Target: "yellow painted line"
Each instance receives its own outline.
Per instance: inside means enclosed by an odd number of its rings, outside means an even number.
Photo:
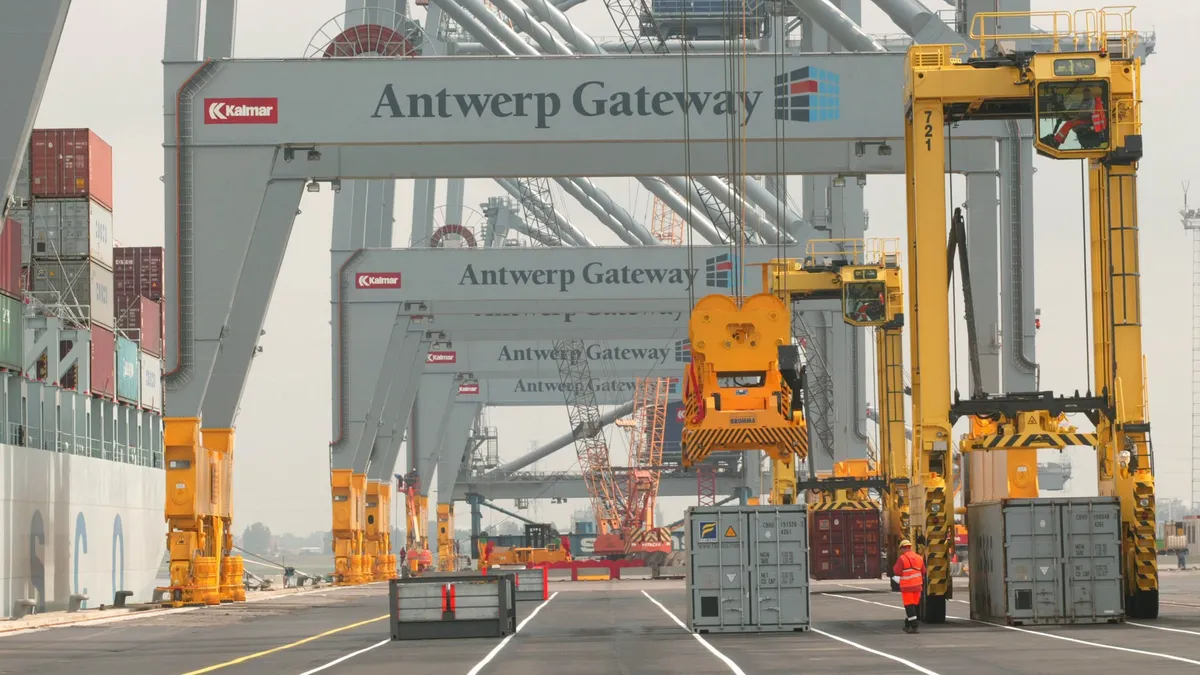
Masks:
[[[240,657],[236,659],[183,674],[184,675],[199,675],[235,665],[311,642],[334,634],[366,625],[387,619],[389,615],[381,616],[334,629],[288,644]]]

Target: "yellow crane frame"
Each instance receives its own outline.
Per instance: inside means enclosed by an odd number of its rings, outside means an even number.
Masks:
[[[793,474],[791,481],[795,488],[835,491],[875,488],[881,491],[886,529],[886,549],[890,560],[896,559],[899,542],[909,535],[909,471],[905,435],[902,331],[904,320],[904,302],[898,240],[870,239],[810,240],[803,261],[792,259],[773,259],[762,267],[763,287],[789,306],[796,301],[840,299],[844,322],[854,326],[876,328],[878,407],[880,429],[879,460],[872,477],[838,473],[858,474],[862,471],[835,471],[835,477],[796,482]]]
[[[1135,618],[1155,618],[1158,613],[1158,584],[1155,553],[1155,499],[1141,334],[1135,168],[1142,155],[1140,108],[1140,61],[1130,53],[1137,36],[1124,25],[1128,15],[1122,15],[1120,34],[1107,33],[1108,17],[1103,10],[1092,14],[1095,50],[1064,53],[1020,53],[967,60],[954,59],[954,45],[913,45],[906,57],[906,158],[912,370],[913,440],[912,529],[917,550],[925,556],[929,576],[921,617],[931,623],[945,622],[946,601],[954,594],[949,565],[953,544],[953,510],[948,500],[952,479],[951,424],[962,415],[996,420],[996,434],[974,438],[962,451],[1003,450],[1009,445],[1027,448],[1091,445],[1097,449],[1101,495],[1117,495],[1121,502],[1126,615]],[[986,395],[952,403],[950,393],[949,311],[946,284],[950,272],[946,252],[947,124],[976,120],[1032,120],[1038,129],[1035,150],[1054,159],[1089,159],[1091,276],[1095,354],[1094,396],[1053,397],[1050,393],[1010,396]],[[1066,99],[1089,88],[1102,103],[1101,124],[1076,123],[1075,142],[1061,141],[1068,120],[1081,118],[1078,109],[1068,110]],[[1085,413],[1096,424],[1096,434],[1063,434],[1057,423],[1065,413]],[[1121,54],[1108,53],[1116,45]]]

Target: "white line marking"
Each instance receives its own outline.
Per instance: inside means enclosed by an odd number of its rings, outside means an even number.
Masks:
[[[319,667],[302,673],[301,675],[311,675],[327,669],[352,658],[387,644],[392,640],[387,639],[346,655]]]
[[[867,600],[851,596],[828,593],[824,593],[828,597],[832,597],[856,601],[864,603],[876,605],[892,609],[903,609],[903,606],[892,605],[875,601]]]
[[[880,651],[871,648],[849,640],[814,628],[809,629],[813,632],[852,646],[859,649],[900,663],[926,675],[939,675],[937,673],[905,659]]]
[[[557,596],[558,592],[554,592],[547,599],[540,604],[519,624],[514,632],[506,637],[497,645],[477,664],[466,675],[477,675],[503,648],[508,642],[524,628],[526,624],[536,616],[538,612]]]
[[[848,588],[867,591],[877,591],[883,589],[875,589],[856,585],[841,583],[836,584],[836,585]]]
[[[1152,625],[1133,622],[1127,620],[1126,623],[1130,625],[1146,628],[1192,635],[1200,635],[1200,632]]]
[[[1168,654],[1147,651],[1094,642],[1013,626],[1002,625],[964,617],[956,617],[948,616],[947,619],[977,623],[986,626],[1016,631],[1085,645],[1162,658],[1196,665],[1200,665],[1200,661],[1185,658]],[[890,607],[895,607],[881,603],[835,594],[825,594],[828,596],[864,602]],[[1134,623],[1133,625],[1185,633],[1198,634],[1193,632]]]
[[[641,592],[665,613],[678,625],[701,643],[706,649],[720,660],[736,675],[745,675],[745,672],[741,670],[735,662],[718,650],[708,642],[699,634],[689,630],[685,624],[661,603],[644,590]]]

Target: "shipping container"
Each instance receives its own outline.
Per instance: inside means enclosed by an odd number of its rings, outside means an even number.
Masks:
[[[154,356],[161,357],[163,336],[162,330],[163,320],[163,309],[161,301],[153,301],[143,296],[137,296],[132,300],[118,294],[116,309],[116,325],[126,335],[139,343],[141,350]]]
[[[969,505],[967,519],[969,542],[971,613],[972,619],[1011,625],[1085,624],[1124,621],[1122,574],[1120,504],[1116,497],[1009,499]]]
[[[90,393],[108,398],[115,398],[116,392],[116,345],[114,333],[108,328],[93,324],[91,328],[91,382]]]
[[[681,462],[682,456],[681,442],[684,423],[684,414],[685,408],[682,401],[669,401],[666,410],[664,432],[662,443],[662,460],[664,464],[677,464]]]
[[[807,508],[801,505],[758,506],[692,507],[687,510],[687,593],[689,600],[688,626],[698,633],[804,631],[810,626]]]
[[[117,398],[132,403],[138,403],[140,394],[140,362],[139,351],[136,343],[126,338],[118,336],[116,340],[116,356]]]
[[[112,147],[89,129],[34,129],[30,143],[30,191],[33,198],[90,198],[109,209],[113,209]]]
[[[8,212],[8,217],[14,220],[20,225],[21,231],[21,262],[22,266],[29,265],[31,258],[31,211],[28,209],[19,209],[13,208]]]
[[[882,524],[880,510],[858,510],[838,509],[826,511],[810,511],[809,518],[812,577],[817,580],[856,579],[879,579],[882,575]]]
[[[143,296],[155,301],[162,300],[164,248],[160,247],[115,247],[113,257],[114,281],[117,294],[128,298]]]
[[[141,366],[141,377],[140,406],[158,412],[162,411],[163,402],[162,381],[162,360],[142,352],[140,356]]]
[[[52,259],[83,260],[89,258],[112,270],[113,262],[113,214],[106,208],[87,199],[34,200],[32,207],[32,249],[31,254],[33,259]]]
[[[113,271],[91,261],[68,262],[64,261],[34,261],[30,266],[31,294],[41,302],[50,305],[64,305],[67,309],[66,314],[110,329],[114,327]]]
[[[5,218],[3,232],[0,232],[0,292],[15,298],[21,297],[21,245],[22,235],[20,222],[11,218]]]
[[[0,369],[14,370],[20,372],[23,366],[24,354],[23,348],[24,344],[23,302],[14,298],[0,295]]]

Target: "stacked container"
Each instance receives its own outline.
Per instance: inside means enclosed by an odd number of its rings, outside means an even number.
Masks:
[[[160,247],[115,247],[114,252],[114,279],[117,326],[125,335],[138,342],[140,349],[141,406],[161,412],[162,401],[161,382],[163,338],[163,314],[162,295],[164,250]]]
[[[30,295],[43,304],[56,307],[56,311],[89,327],[92,333],[91,393],[111,398],[116,396],[116,353],[113,273],[112,148],[89,129],[41,129],[33,132],[30,144],[29,183],[31,202],[29,233],[22,243],[27,244],[29,261],[25,277]],[[74,377],[67,372],[62,386],[73,387]]]

